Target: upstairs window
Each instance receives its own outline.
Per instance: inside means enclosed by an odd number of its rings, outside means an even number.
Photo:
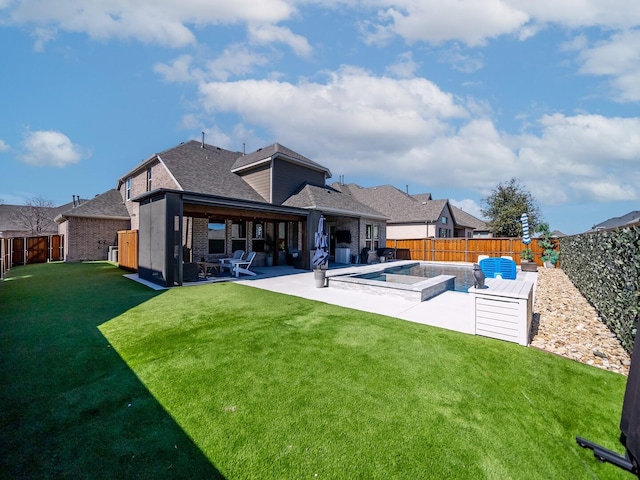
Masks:
[[[150,168],[148,168],[146,174],[147,172],[147,191],[151,191],[152,189],[152,169]]]
[[[125,197],[127,201],[130,200],[131,200],[131,190],[132,180],[130,176],[126,181],[126,192]]]

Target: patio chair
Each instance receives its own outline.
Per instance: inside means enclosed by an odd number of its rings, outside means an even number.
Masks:
[[[231,263],[234,261],[238,260],[242,260],[244,257],[245,251],[243,250],[235,250],[232,257],[223,258],[219,259],[220,264],[220,268],[221,270],[226,269],[231,270]]]
[[[234,274],[236,278],[240,276],[238,275],[241,273],[248,275],[256,275],[256,273],[249,270],[250,267],[257,253],[252,251],[247,256],[246,260],[236,260],[232,261],[233,269]]]
[[[515,262],[506,258],[496,257],[491,257],[480,260],[479,264],[481,269],[485,275],[486,278],[498,278],[515,280],[517,275]]]

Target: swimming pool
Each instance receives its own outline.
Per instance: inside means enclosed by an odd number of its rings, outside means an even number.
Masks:
[[[417,282],[421,278],[432,278],[441,275],[450,275],[455,277],[454,286],[455,291],[467,293],[469,287],[474,285],[473,269],[469,266],[460,266],[444,264],[426,263],[422,262],[398,266],[387,267],[382,270],[355,275],[352,277],[383,282],[397,282],[402,281],[402,278],[398,279],[395,276],[402,275],[409,277],[415,277]]]
[[[422,262],[400,261],[400,263],[392,266],[382,264],[365,266],[365,271],[342,274],[338,273],[327,277],[328,286],[338,288],[380,295],[401,297],[408,300],[422,302],[448,291],[463,293],[467,293],[469,286],[473,285],[473,271],[471,265],[457,265]]]

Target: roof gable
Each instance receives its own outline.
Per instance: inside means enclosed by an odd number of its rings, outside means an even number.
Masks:
[[[321,186],[309,184],[305,184],[298,192],[288,198],[282,205],[300,208],[320,210],[326,212],[330,212],[372,218],[386,219],[387,217],[369,206],[358,201],[349,194],[336,189],[330,186]]]
[[[243,155],[236,159],[231,169],[232,172],[237,173],[247,169],[253,168],[276,157],[304,166],[311,169],[323,172],[327,178],[331,177],[330,171],[325,167],[290,149],[278,143],[261,148],[256,151],[249,154]]]
[[[129,214],[125,206],[121,195],[119,191],[115,189],[111,189],[88,200],[83,201],[78,205],[62,212],[56,217],[56,221],[60,222],[67,218],[72,217],[107,218],[121,218],[119,219],[129,218]]]
[[[158,154],[158,158],[162,161],[184,191],[262,202],[266,201],[238,175],[231,172],[233,164],[242,154],[238,152],[233,152],[217,147],[195,141],[190,141]]]

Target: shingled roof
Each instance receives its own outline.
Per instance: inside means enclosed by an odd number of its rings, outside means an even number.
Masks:
[[[282,205],[300,208],[320,210],[326,213],[330,213],[342,215],[352,215],[373,218],[386,219],[387,217],[369,206],[358,201],[348,193],[344,193],[330,186],[321,186],[305,184],[298,192],[287,199]]]
[[[621,227],[628,226],[640,223],[640,211],[632,211],[620,217],[614,217],[593,226],[591,230],[596,230],[613,228],[617,228]]]
[[[44,209],[49,212],[44,224],[40,226],[41,228],[40,234],[58,234],[58,228],[54,220],[59,213],[68,209],[73,204],[71,203],[56,207],[34,207],[27,205],[10,205],[0,204],[0,232],[2,232],[2,236],[26,236],[35,234],[27,230],[24,219],[33,215],[30,211],[34,208]]]
[[[274,143],[249,154],[243,155],[237,158],[231,169],[232,172],[236,173],[247,168],[252,168],[264,162],[269,161],[273,158],[279,157],[318,171],[324,172],[327,178],[331,178],[331,172],[325,167],[290,149],[278,143]]]
[[[358,201],[369,206],[389,218],[389,224],[402,223],[415,223],[434,222],[438,220],[448,200],[419,201],[413,197],[390,185],[385,185],[365,188],[355,184],[345,184],[333,183],[332,187],[349,194]]]
[[[181,189],[187,192],[192,192],[253,201],[266,202],[259,194],[237,174],[231,172],[233,165],[242,154],[238,152],[234,152],[195,141],[190,141],[156,155],[163,162],[174,177]]]
[[[488,228],[485,222],[472,215],[457,207],[453,205],[450,205],[455,221],[458,226],[468,227],[477,230],[486,231]]]
[[[96,196],[92,199],[81,201],[79,205],[62,211],[55,219],[56,222],[60,223],[71,217],[100,218],[109,218],[130,219],[129,214],[125,206],[121,195],[119,191],[115,189],[111,189],[101,194]]]

